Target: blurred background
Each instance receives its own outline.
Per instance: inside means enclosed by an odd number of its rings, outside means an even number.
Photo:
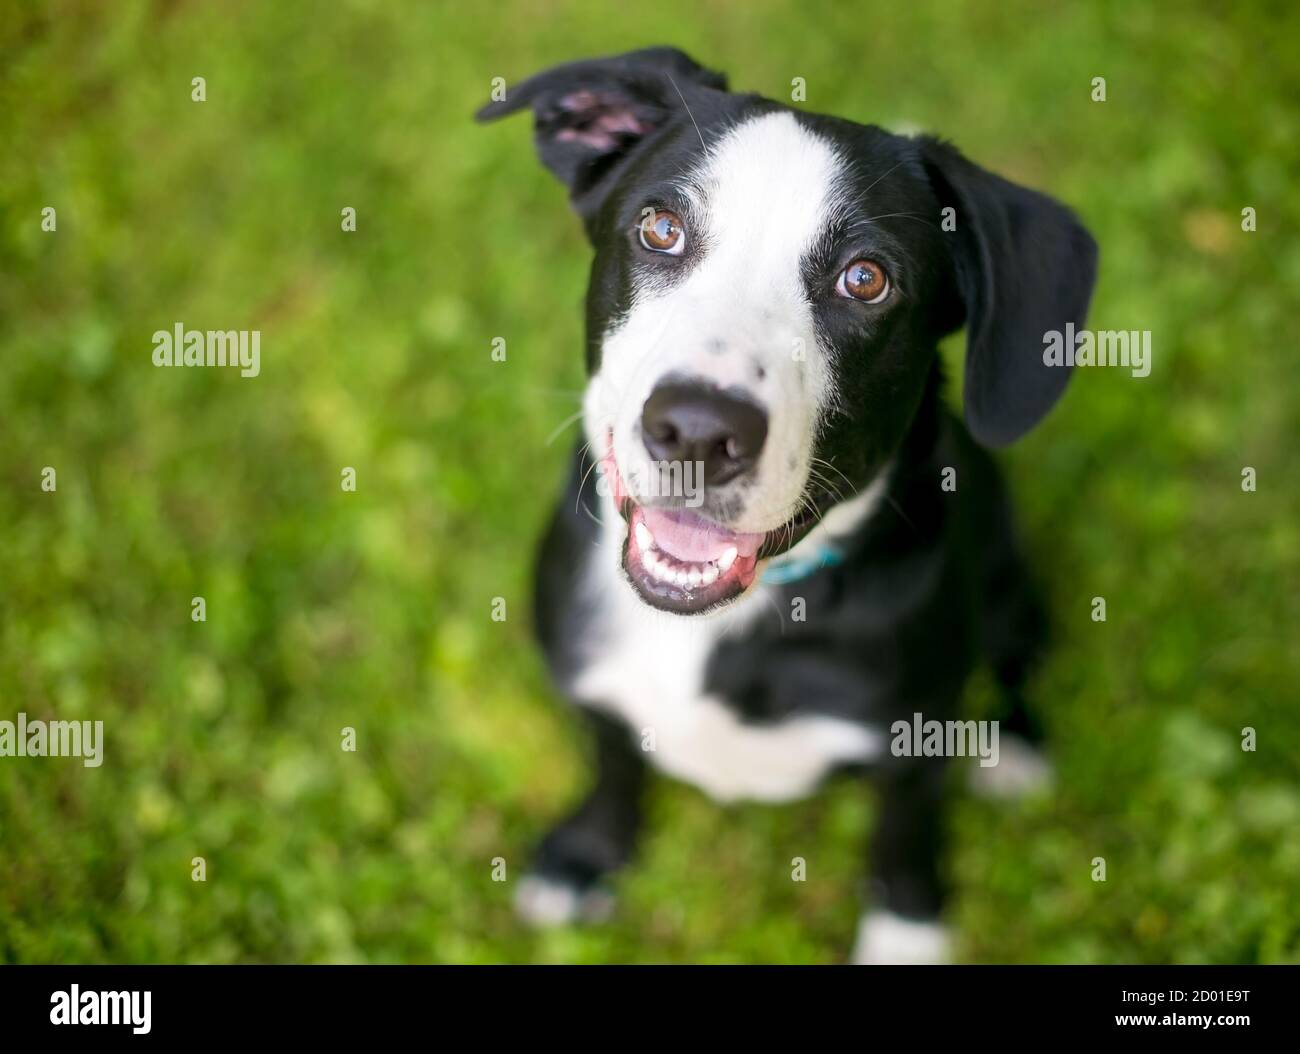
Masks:
[[[105,763],[91,770],[75,759],[0,759],[0,961],[837,962],[851,944],[872,794],[849,780],[800,805],[720,808],[689,787],[658,781],[641,860],[620,882],[621,911],[606,928],[534,933],[515,923],[509,897],[533,843],[584,787],[580,728],[549,691],[528,625],[529,564],[577,426],[550,438],[578,408],[587,250],[560,188],[535,160],[527,117],[479,127],[469,119],[499,76],[511,82],[555,63],[666,42],[729,74],[733,87],[789,101],[792,78],[807,81],[807,109],[951,138],[975,161],[1072,204],[1102,246],[1093,327],[1152,330],[1155,366],[1143,381],[1118,370],[1081,372],[1048,422],[1003,457],[1057,622],[1057,646],[1034,686],[1056,747],[1057,792],[1011,805],[956,796],[951,863],[961,957],[992,962],[1300,962],[1300,492],[1297,487],[1300,96],[1296,5],[965,4],[665,3],[493,3],[19,2],[0,16],[0,718],[104,720]],[[180,321],[193,329],[261,329],[261,373],[153,369],[151,335]],[[972,714],[988,703],[987,682],[969,689]],[[790,882],[791,857],[808,860],[807,882]],[[1107,598],[1108,621],[1092,622],[1092,597]],[[190,881],[193,857],[207,859],[207,882]],[[1240,750],[1242,727],[1257,729],[1257,751]],[[43,467],[57,468],[57,492],[41,491]],[[190,620],[194,596],[206,598],[207,622]],[[1092,78],[1106,77],[1107,101],[1092,102]],[[57,209],[57,232],[41,231],[43,208]],[[492,859],[504,859],[510,882],[492,882]],[[1257,232],[1240,229],[1245,206],[1257,209]],[[356,729],[356,753],[340,749],[342,728]]]

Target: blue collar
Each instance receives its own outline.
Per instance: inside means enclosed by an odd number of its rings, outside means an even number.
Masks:
[[[763,571],[761,581],[766,584],[779,586],[799,582],[822,569],[839,565],[844,561],[843,553],[831,546],[823,544],[816,552],[806,557],[794,557],[788,553],[784,558],[771,561]]]

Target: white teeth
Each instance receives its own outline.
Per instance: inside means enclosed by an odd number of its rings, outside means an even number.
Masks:
[[[715,562],[685,562],[671,556],[656,548],[652,533],[642,521],[635,524],[634,533],[642,566],[655,578],[684,590],[690,590],[711,585],[733,565],[738,556],[737,548],[729,545]]]

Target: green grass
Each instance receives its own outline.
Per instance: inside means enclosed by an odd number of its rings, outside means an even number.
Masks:
[[[0,961],[837,961],[851,941],[872,795],[846,782],[799,806],[719,808],[683,785],[658,784],[642,860],[621,882],[622,910],[609,927],[534,935],[512,919],[509,884],[490,881],[495,856],[518,877],[531,843],[583,787],[579,728],[549,692],[526,622],[529,562],[570,441],[543,442],[577,408],[586,250],[560,190],[534,160],[526,119],[479,128],[468,119],[497,75],[514,80],[552,63],[663,42],[681,46],[743,88],[785,98],[793,76],[807,78],[807,108],[950,136],[975,160],[1074,204],[1103,247],[1094,325],[1152,330],[1156,364],[1147,380],[1085,372],[1046,424],[1004,458],[1058,622],[1058,646],[1034,687],[1054,732],[1060,776],[1055,796],[1010,806],[958,798],[952,861],[962,956],[975,961],[1300,961],[1300,589],[1300,494],[1297,490],[1300,118],[1295,6],[1202,5],[1163,15],[1128,4],[662,5],[445,4],[87,3],[20,4],[0,19],[0,716],[104,720],[105,763],[0,758]],[[151,333],[174,324],[262,330],[261,377],[153,369]],[[790,882],[791,857],[808,860],[808,882]],[[1259,210],[1256,234],[1238,227],[1245,205]],[[1092,77],[1107,77],[1107,102],[1089,100]],[[207,858],[208,882],[190,881],[192,857]],[[1238,749],[1245,725],[1258,729],[1257,752]],[[357,232],[340,231],[342,207],[357,208]],[[193,76],[207,78],[207,102],[190,101]],[[57,233],[40,231],[43,207],[57,208]],[[57,492],[40,490],[42,467],[57,468]],[[340,490],[342,467],[357,468],[357,492]],[[1088,617],[1096,595],[1108,600],[1106,624]],[[494,596],[508,599],[507,622],[489,618]],[[357,752],[340,750],[342,727],[357,729]],[[1245,465],[1258,470],[1257,493],[1239,486]],[[189,620],[197,595],[207,598],[207,623]],[[1108,881],[1090,881],[1095,856],[1106,857]],[[490,360],[496,336],[508,340],[507,362]]]

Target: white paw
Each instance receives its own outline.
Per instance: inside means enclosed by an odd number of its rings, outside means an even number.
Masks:
[[[915,965],[944,963],[950,961],[951,943],[947,928],[939,923],[910,920],[887,911],[873,911],[864,914],[860,920],[855,945],[849,962],[856,965]]]
[[[524,922],[537,927],[553,927],[579,922],[601,922],[609,918],[614,908],[615,897],[605,889],[580,890],[569,884],[533,874],[523,876],[516,889],[514,899],[515,912]]]
[[[973,768],[969,783],[973,792],[984,798],[1007,799],[1022,797],[1050,789],[1054,778],[1053,766],[1042,752],[1019,735],[1007,734],[1002,736],[996,765],[986,767],[977,765]]]

